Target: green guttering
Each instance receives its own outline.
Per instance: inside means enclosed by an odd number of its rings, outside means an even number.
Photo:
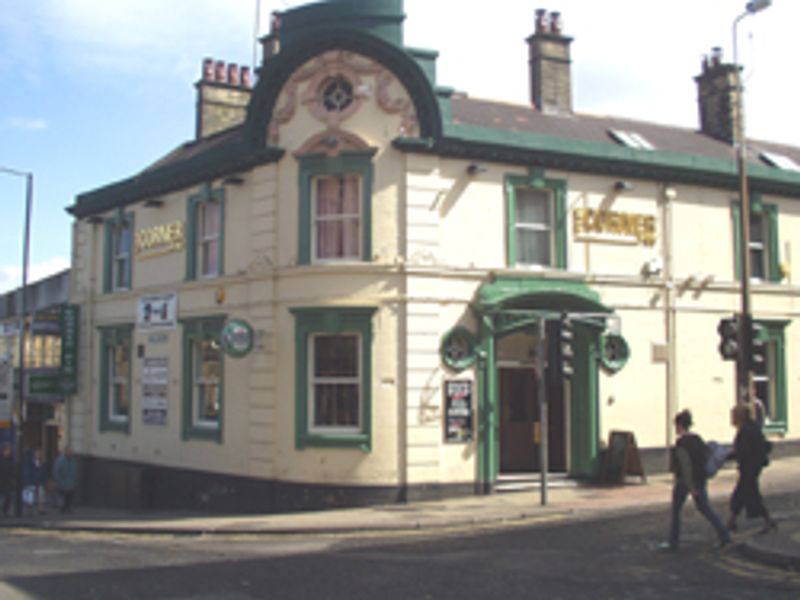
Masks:
[[[281,149],[270,147],[255,149],[248,147],[238,136],[222,144],[212,147],[184,160],[151,169],[134,176],[98,189],[78,195],[75,204],[66,208],[67,212],[77,218],[81,218],[125,206],[134,202],[158,195],[164,194],[245,170],[258,165],[279,161],[285,151]]]
[[[484,160],[509,164],[528,165],[535,164],[540,167],[606,175],[610,174],[677,183],[685,183],[737,189],[739,180],[733,155],[729,161],[676,152],[639,150],[607,144],[542,135],[446,123],[441,138],[399,138],[393,142],[398,150],[436,154],[442,156],[472,160]],[[755,164],[748,164],[748,177],[752,188],[764,193],[800,197],[800,175]],[[444,106],[447,99],[441,98],[440,106],[443,116],[447,116]]]

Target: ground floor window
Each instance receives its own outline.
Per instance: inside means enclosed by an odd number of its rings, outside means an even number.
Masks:
[[[371,446],[371,369],[372,317],[376,309],[371,307],[350,307],[346,308],[292,308],[296,324],[296,360],[295,371],[296,391],[296,444],[298,448],[313,446],[360,447],[368,451]]]
[[[788,322],[782,321],[756,320],[755,325],[758,332],[757,336],[764,344],[765,361],[755,367],[753,375],[756,396],[763,401],[766,411],[765,427],[768,431],[779,432],[785,432],[788,426],[787,391],[785,360],[785,349],[784,330]]]
[[[182,431],[184,439],[197,438],[221,441],[222,435],[224,396],[224,367],[222,347],[220,341],[221,332],[224,324],[224,316],[183,320],[183,382]]]
[[[100,421],[99,425],[101,431],[129,431],[131,410],[131,374],[132,324],[123,326],[105,327],[100,329],[101,342],[100,347]]]

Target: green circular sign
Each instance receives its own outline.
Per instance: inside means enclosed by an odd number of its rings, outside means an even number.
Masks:
[[[476,358],[476,342],[475,337],[470,331],[463,327],[456,327],[446,334],[442,341],[440,349],[443,361],[447,366],[456,371],[460,371],[468,367],[473,364]]]
[[[242,357],[246,355],[252,350],[254,342],[254,334],[253,329],[250,324],[243,320],[237,319],[232,319],[224,325],[221,335],[221,339],[223,351],[228,355],[235,358]]]
[[[611,373],[615,373],[621,370],[627,362],[630,356],[630,349],[628,344],[624,337],[618,334],[608,334],[602,337],[601,359],[601,363],[604,369]]]

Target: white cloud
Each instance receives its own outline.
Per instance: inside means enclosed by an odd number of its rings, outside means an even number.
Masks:
[[[14,117],[9,117],[3,120],[3,128],[30,131],[41,131],[47,129],[47,120],[40,118]]]
[[[30,265],[28,275],[28,284],[32,283],[64,270],[70,267],[69,260],[63,257],[52,257],[46,261]],[[20,287],[22,283],[22,270],[21,265],[7,265],[0,265],[0,293],[4,293]]]

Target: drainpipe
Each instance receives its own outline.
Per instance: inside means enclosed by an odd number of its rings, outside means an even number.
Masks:
[[[672,423],[677,410],[677,354],[676,331],[676,309],[672,235],[673,231],[673,203],[677,195],[676,189],[664,183],[662,190],[661,207],[663,267],[663,288],[665,329],[667,348],[666,377],[666,411],[665,436],[666,446],[670,447],[674,441],[674,434]]]

